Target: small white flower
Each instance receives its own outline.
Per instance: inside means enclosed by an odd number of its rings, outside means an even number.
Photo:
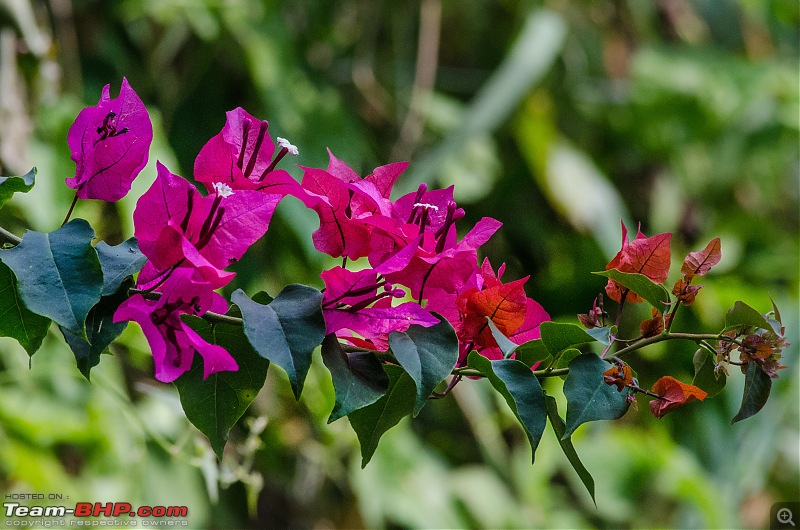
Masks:
[[[289,154],[296,156],[298,155],[298,148],[290,143],[289,141],[281,137],[277,137],[277,142],[280,147],[286,148]]]
[[[233,194],[233,189],[226,184],[221,182],[217,182],[213,184],[213,186],[219,196],[226,198]]]
[[[431,209],[439,211],[438,210],[438,206],[430,204],[424,203],[416,203],[412,206],[417,207],[421,207],[427,209]]]

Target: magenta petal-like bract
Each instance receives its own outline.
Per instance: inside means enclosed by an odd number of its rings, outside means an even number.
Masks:
[[[275,209],[282,197],[250,190],[236,190],[224,198],[215,194],[204,197],[186,180],[170,172],[166,167],[159,163],[157,177],[151,188],[138,200],[134,215],[135,234],[141,250],[160,270],[173,265],[182,258],[190,259],[182,241],[184,237],[206,261],[215,267],[222,269],[239,260],[247,249],[265,233]],[[219,219],[214,221],[215,215],[219,215]]]
[[[257,119],[240,107],[226,113],[226,122],[222,130],[205,144],[195,159],[194,170],[194,179],[203,183],[210,193],[215,183],[223,183],[235,190],[255,190],[283,196],[298,187],[297,183],[286,171],[273,168],[275,144],[268,131],[268,122]]]
[[[238,365],[231,355],[221,346],[209,344],[179,318],[184,314],[201,316],[209,310],[224,313],[227,309],[227,304],[221,296],[213,292],[209,285],[195,279],[192,269],[178,269],[164,282],[162,296],[156,301],[148,300],[138,293],[123,302],[116,311],[114,317],[115,322],[127,320],[135,321],[140,325],[152,351],[155,367],[155,378],[163,382],[171,382],[190,369],[193,361],[194,352],[198,352],[203,357],[204,369],[204,377],[220,371],[234,371],[238,369]]]
[[[424,327],[430,327],[440,323],[438,319],[420,306],[414,302],[407,302],[395,307],[369,307],[354,311],[334,309],[323,309],[327,333],[334,333],[341,329],[348,329],[357,333],[366,339],[385,337],[393,331],[404,332],[412,325],[418,325]]]
[[[114,202],[127,195],[134,179],[146,165],[153,134],[151,121],[144,104],[123,77],[119,97],[110,99],[110,84],[104,87],[98,105],[82,109],[69,131],[67,138],[72,160],[76,162],[76,177],[66,178],[66,184],[77,191],[77,196],[82,199],[97,199]]]

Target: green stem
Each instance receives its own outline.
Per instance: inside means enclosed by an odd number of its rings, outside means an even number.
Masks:
[[[0,245],[4,244],[8,244],[14,246],[18,245],[23,240],[11,232],[10,232],[1,227],[0,228]]]
[[[636,343],[626,347],[616,352],[617,356],[637,350],[649,345],[669,340],[689,340],[698,343],[704,340],[711,340],[731,342],[741,346],[741,342],[729,336],[718,334],[702,334],[680,333],[674,333],[664,332],[662,334],[644,339]]]

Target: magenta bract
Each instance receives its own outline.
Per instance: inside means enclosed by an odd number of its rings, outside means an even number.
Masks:
[[[234,371],[238,369],[237,363],[225,349],[220,346],[209,344],[180,319],[181,315],[188,314],[200,317],[208,311],[223,313],[227,310],[227,302],[208,285],[195,280],[191,269],[176,269],[163,284],[161,297],[157,301],[147,300],[140,294],[136,294],[124,301],[115,312],[114,322],[129,320],[136,321],[142,329],[152,350],[155,366],[155,378],[163,382],[172,382],[191,368],[195,351],[203,357],[205,378],[214,373],[221,371]]]
[[[188,181],[172,173],[158,162],[158,175],[152,186],[138,201],[134,214],[135,232],[140,248],[158,270],[164,270],[180,262],[197,267],[204,266],[205,262],[218,269],[223,269],[241,258],[248,248],[266,232],[275,209],[283,196],[262,193],[250,190],[235,190],[224,196],[219,192],[203,197]]]
[[[222,130],[205,144],[196,158],[194,166],[194,178],[204,184],[210,193],[215,183],[224,183],[234,190],[255,190],[283,196],[299,185],[286,171],[275,169],[277,163],[288,151],[282,148],[276,155],[275,144],[268,132],[268,122],[256,119],[240,107],[226,113],[226,122]]]
[[[66,184],[77,191],[77,196],[82,199],[98,199],[114,202],[125,196],[130,189],[132,182],[146,165],[153,134],[151,122],[146,109],[140,98],[123,78],[119,96],[110,100],[110,84],[104,87],[98,105],[82,109],[69,131],[67,138],[72,160],[76,162],[76,177],[66,178]]]

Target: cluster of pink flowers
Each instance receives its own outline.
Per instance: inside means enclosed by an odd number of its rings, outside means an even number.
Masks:
[[[142,292],[129,297],[116,311],[115,321],[134,320],[141,326],[153,351],[157,380],[171,382],[191,367],[195,351],[202,356],[205,376],[219,371],[239,369],[235,360],[223,347],[209,344],[182,321],[181,315],[203,316],[208,310],[223,314],[228,308],[227,303],[215,290],[228,284],[235,274],[224,269],[239,260],[253,243],[262,237],[267,230],[275,209],[288,190],[297,185],[288,173],[274,168],[285,154],[296,151],[294,147],[279,138],[279,151],[267,131],[268,123],[254,118],[240,108],[227,113],[226,126],[202,148],[196,159],[194,177],[205,186],[208,194],[204,196],[184,178],[175,175],[159,162],[157,178],[148,191],[139,199],[134,214],[135,232],[141,251],[149,259],[137,278],[137,286]],[[161,292],[160,298],[147,296],[147,292]]]
[[[331,154],[327,169],[305,168],[301,183],[276,166],[286,154],[297,155],[297,149],[282,137],[273,142],[267,122],[258,120],[239,107],[227,113],[226,125],[200,151],[194,163],[194,178],[206,187],[206,195],[159,163],[156,181],[138,201],[134,215],[135,235],[148,262],[137,277],[137,292],[119,307],[114,320],[139,322],[154,353],[157,380],[171,382],[191,367],[195,351],[203,357],[205,376],[218,371],[238,369],[235,359],[221,347],[207,343],[180,318],[183,314],[201,316],[208,311],[226,312],[228,303],[214,291],[228,284],[235,274],[224,269],[236,261],[265,233],[278,202],[288,195],[294,196],[319,215],[320,228],[312,234],[316,250],[343,259],[343,264],[320,274],[325,286],[322,308],[328,332],[354,345],[377,350],[388,350],[388,334],[417,325],[430,328],[444,318],[455,328],[460,342],[460,364],[473,348],[491,359],[503,357],[488,325],[489,318],[506,337],[519,344],[539,337],[539,325],[550,317],[523,289],[526,279],[502,283],[503,265],[496,274],[488,261],[478,263],[478,250],[502,225],[495,219],[483,218],[459,240],[455,223],[465,215],[453,199],[453,188],[429,191],[423,183],[417,191],[391,201],[391,189],[408,164],[396,163],[380,167],[364,178]],[[132,181],[145,165],[153,131],[145,107],[124,79],[119,97],[111,101],[107,85],[97,106],[83,110],[70,131],[69,142],[77,168],[76,177],[68,180],[82,198],[117,200],[128,192]],[[358,261],[354,270],[346,268],[347,260]]]
[[[340,266],[321,273],[325,286],[323,309],[328,332],[354,345],[379,350],[387,350],[389,332],[406,330],[412,325],[430,327],[439,322],[434,312],[447,319],[456,331],[460,345],[459,363],[463,364],[473,348],[492,360],[503,357],[488,325],[489,317],[499,330],[518,345],[539,337],[539,325],[550,318],[539,304],[526,296],[523,286],[527,278],[505,284],[500,280],[505,266],[496,275],[487,259],[479,265],[477,251],[502,225],[493,218],[483,218],[459,240],[455,223],[465,215],[453,200],[453,188],[429,191],[424,183],[415,192],[390,201],[391,188],[408,164],[397,163],[377,168],[363,179],[343,162],[331,154],[328,169],[305,168],[299,191],[291,192],[319,215],[321,227],[312,235],[316,249],[329,255],[353,260],[365,257],[369,266],[355,272]]]

